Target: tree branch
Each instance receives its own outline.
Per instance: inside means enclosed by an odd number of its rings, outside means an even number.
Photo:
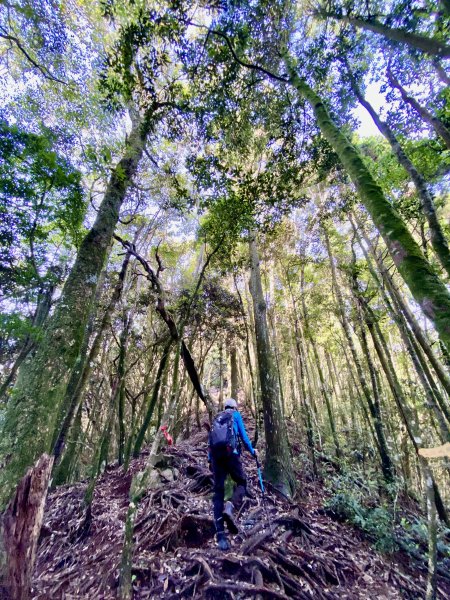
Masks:
[[[50,73],[47,69],[38,63],[28,52],[24,47],[21,42],[17,37],[10,34],[6,32],[4,33],[0,32],[0,37],[14,43],[19,50],[34,67],[40,71],[45,78],[64,85],[69,85],[69,83],[56,77]],[[1,29],[5,32],[4,28]]]
[[[280,81],[284,83],[290,83],[290,80],[282,76],[275,74],[261,66],[256,64],[246,62],[240,59],[237,54],[228,36],[220,31],[210,29],[205,26],[190,22],[189,25],[203,29],[207,29],[208,33],[207,38],[208,39],[209,34],[215,35],[225,40],[230,51],[235,61],[242,66],[250,69],[259,71],[276,80]]]

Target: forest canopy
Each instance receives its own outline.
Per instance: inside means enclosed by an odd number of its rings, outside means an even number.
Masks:
[[[255,441],[262,451],[264,479],[286,498],[299,497],[298,469],[336,489],[326,502],[391,552],[403,544],[404,534],[394,534],[400,518],[393,505],[414,502],[427,533],[429,599],[436,597],[437,563],[450,559],[448,459],[428,460],[421,451],[450,443],[450,199],[448,187],[450,168],[450,6],[448,0],[357,0],[194,2],[187,0],[21,1],[3,3],[0,12],[1,113],[0,120],[0,499],[4,510],[24,474],[45,453],[53,458],[47,475],[52,487],[88,480],[85,503],[88,512],[100,475],[115,461],[126,471],[145,446],[161,444],[161,425],[167,425],[174,440],[188,439],[215,415],[227,397],[236,398],[256,426]],[[140,503],[149,473],[133,483],[130,500]],[[383,512],[387,527],[371,512],[374,502]],[[362,493],[361,478],[373,483]],[[325,465],[334,465],[333,484]],[[123,575],[123,591],[132,585]]]

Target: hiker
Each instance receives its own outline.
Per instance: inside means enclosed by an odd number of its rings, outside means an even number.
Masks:
[[[217,542],[220,549],[226,551],[230,546],[225,533],[224,524],[227,523],[228,528],[231,533],[237,533],[238,529],[233,518],[233,509],[239,509],[247,492],[246,487],[247,479],[240,460],[241,440],[253,456],[257,457],[257,451],[253,448],[245,428],[242,417],[237,409],[236,399],[230,398],[224,402],[224,411],[220,412],[214,419],[209,436],[209,453],[208,458],[214,478],[214,489],[213,502],[214,516],[217,535]],[[227,501],[224,507],[224,483],[228,473],[236,484],[233,493],[231,501]]]

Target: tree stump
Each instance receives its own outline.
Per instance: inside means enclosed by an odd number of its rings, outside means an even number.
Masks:
[[[29,469],[18,485],[15,494],[8,505],[2,518],[3,541],[6,557],[4,590],[13,600],[27,600],[30,596],[31,581],[36,555],[37,546],[43,518],[46,498],[54,457],[44,453],[34,466]]]

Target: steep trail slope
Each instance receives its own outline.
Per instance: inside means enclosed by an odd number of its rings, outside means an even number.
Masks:
[[[332,520],[322,508],[323,490],[321,485],[306,481],[299,472],[300,501],[289,503],[268,489],[265,510],[262,504],[254,461],[247,453],[243,457],[252,497],[246,499],[239,518],[240,534],[231,537],[231,551],[224,553],[217,549],[214,538],[211,496],[212,477],[207,467],[206,456],[207,435],[201,431],[176,446],[163,449],[148,493],[141,502],[136,523],[133,568],[134,599],[212,598],[297,599],[302,600],[422,598],[425,587],[425,571],[400,563],[402,556],[387,558],[375,552],[354,528]],[[82,540],[76,535],[83,518],[82,504],[86,483],[62,487],[49,494],[34,576],[32,597],[36,599],[99,600],[116,598],[130,477],[144,466],[146,456],[144,452],[141,457],[132,462],[128,474],[118,467],[110,467],[98,482],[93,504],[93,520],[89,534]],[[440,582],[442,598],[450,596],[450,585]]]

